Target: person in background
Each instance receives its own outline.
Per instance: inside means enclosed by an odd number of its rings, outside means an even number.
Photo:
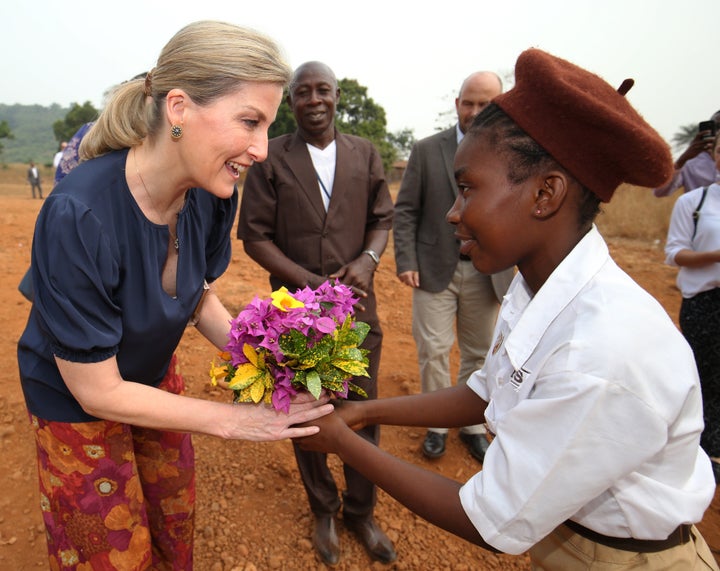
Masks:
[[[698,132],[688,147],[674,163],[674,173],[672,178],[665,184],[654,189],[654,196],[659,197],[666,197],[674,193],[678,188],[683,187],[685,192],[720,181],[720,172],[712,155],[712,146],[714,138],[714,134],[720,132],[720,111],[717,111],[710,119],[715,125],[715,133],[708,131]]]
[[[64,150],[67,146],[67,142],[66,141],[62,141],[59,146],[58,150],[55,154],[53,160],[53,168],[57,168],[58,165],[62,156]]]
[[[81,160],[79,152],[79,148],[83,138],[93,125],[95,121],[90,121],[80,126],[71,138],[64,149],[56,167],[55,176],[55,185],[74,168],[79,164]],[[103,99],[107,100],[117,86],[115,86],[105,91]],[[130,80],[144,79],[148,72],[143,72],[134,76]]]
[[[272,139],[269,144],[268,160],[250,167],[244,184],[237,232],[247,254],[269,272],[272,289],[286,287],[291,291],[307,286],[315,288],[327,280],[337,280],[349,286],[361,299],[356,308],[356,319],[370,324],[371,330],[362,346],[369,351],[369,378],[355,377],[351,381],[363,388],[370,399],[376,398],[382,339],[373,279],[392,226],[392,202],[379,153],[368,140],[338,132],[335,127],[335,113],[340,91],[335,74],[326,64],[314,61],[302,64],[295,70],[287,98],[298,126],[296,132]],[[324,454],[303,451],[295,447],[297,463],[315,520],[312,542],[322,561],[329,565],[336,565],[342,555],[334,519],[342,506],[344,525],[356,534],[372,558],[388,564],[397,558],[394,547],[373,517],[377,489],[351,466],[344,466],[346,488],[340,501],[337,486]],[[363,428],[361,435],[370,442],[379,442],[379,427],[371,425]],[[351,392],[349,398],[362,398]]]
[[[677,283],[682,295],[679,323],[682,332],[692,348],[698,368],[703,399],[704,428],[701,438],[701,445],[711,459],[716,483],[720,482],[720,184],[715,183],[691,190],[679,197],[673,207],[665,249],[667,263],[679,268]],[[720,170],[720,135],[715,139],[712,151],[715,163]]]
[[[186,25],[169,40],[148,77],[121,84],[79,147],[83,161],[59,183],[42,206],[36,225],[32,250],[32,272],[36,295],[18,347],[20,378],[37,449],[40,496],[51,569],[193,569],[195,478],[192,432],[227,438],[267,441],[313,433],[317,428],[295,426],[330,411],[333,407],[308,395],[297,398],[286,415],[266,406],[236,405],[183,396],[184,384],[174,353],[189,323],[219,349],[227,343],[231,316],[213,291],[211,283],[224,272],[231,258],[231,230],[237,209],[239,176],[250,164],[266,159],[268,127],[274,119],[291,71],[273,41],[259,33],[221,22],[201,21]]]
[[[27,178],[28,182],[31,186],[32,196],[34,200],[36,197],[36,187],[37,189],[37,198],[43,199],[40,173],[38,168],[34,162],[30,161],[28,170],[27,171]]]
[[[93,123],[86,123],[74,134],[69,143],[62,142],[61,147],[62,150],[55,155],[54,164],[56,168],[54,179],[54,187],[68,173],[79,164],[80,159],[79,154],[79,145],[84,135]],[[32,279],[32,268],[29,267],[21,279],[18,289],[25,299],[32,303],[34,298],[33,284]],[[60,157],[58,161],[58,154]]]
[[[76,131],[67,144],[64,149],[56,167],[54,178],[54,184],[56,185],[73,169],[80,163],[79,148],[83,138],[88,131],[92,126],[94,122],[89,122],[84,124]]]
[[[615,264],[594,222],[602,202],[607,202],[621,183],[653,188],[663,184],[672,175],[672,158],[667,144],[623,97],[633,82],[626,79],[617,91],[600,77],[537,48],[520,54],[515,67],[516,85],[481,111],[458,148],[453,166],[460,195],[448,215],[464,252],[480,272],[491,274],[517,265],[518,271],[502,303],[491,350],[482,369],[472,375],[466,384],[424,394],[336,404],[336,413],[319,420],[320,432],[297,443],[305,449],[337,454],[397,500],[432,523],[484,548],[511,554],[529,553],[533,569],[546,571],[719,569],[696,526],[716,493],[710,461],[699,444],[703,425],[700,384],[691,348],[660,304]],[[482,469],[463,484],[436,472],[404,462],[358,436],[353,430],[368,423],[422,426],[463,426],[485,421],[493,435]]]
[[[417,349],[422,391],[429,392],[451,386],[450,367],[450,352],[455,339],[454,327],[457,331],[460,360],[457,383],[464,384],[472,372],[482,367],[488,351],[500,301],[513,277],[513,268],[492,276],[478,273],[467,256],[460,254],[460,244],[454,234],[454,227],[446,221],[446,215],[458,194],[453,174],[452,164],[457,147],[477,115],[493,98],[502,93],[502,82],[495,72],[480,71],[470,75],[463,82],[455,102],[457,123],[450,128],[419,141],[412,149],[395,204],[393,230],[395,257],[398,279],[413,290],[413,310],[412,329]],[[482,424],[461,428],[460,437],[474,458],[482,463],[489,443]],[[436,459],[445,453],[448,429],[433,427],[428,430],[422,446],[423,455]]]

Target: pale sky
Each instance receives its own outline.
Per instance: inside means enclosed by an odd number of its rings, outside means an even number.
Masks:
[[[0,104],[68,105],[88,101],[100,109],[104,90],[153,66],[164,44],[183,26],[198,19],[217,19],[256,29],[276,39],[293,69],[307,60],[322,60],[331,66],[339,78],[355,78],[386,111],[389,132],[410,128],[418,139],[434,133],[439,115],[454,109],[454,98],[463,79],[475,70],[491,70],[510,77],[517,56],[528,47],[537,47],[587,68],[617,87],[628,76],[636,80],[627,98],[668,142],[681,125],[708,119],[720,106],[720,76],[718,72],[720,0],[507,0],[503,2],[479,0],[381,0],[306,2],[299,0],[173,0],[127,0],[112,3],[99,0],[4,0],[0,6]]]

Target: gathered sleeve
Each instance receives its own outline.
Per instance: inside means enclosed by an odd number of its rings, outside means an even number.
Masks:
[[[54,354],[59,358],[76,362],[98,362],[108,359],[117,353],[122,333],[121,308],[113,301],[113,292],[120,282],[118,258],[108,238],[108,234],[90,208],[65,194],[49,196],[38,218],[33,244],[33,278],[36,291],[35,306],[43,318]]]

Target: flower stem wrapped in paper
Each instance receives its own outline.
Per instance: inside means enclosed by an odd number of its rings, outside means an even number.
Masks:
[[[271,403],[276,410],[288,412],[291,397],[304,389],[318,399],[324,389],[339,398],[347,398],[349,390],[367,398],[363,389],[351,382],[352,377],[363,376],[368,377],[368,350],[359,348],[370,330],[369,324],[354,320],[354,304],[359,300],[345,284],[326,282],[314,290],[307,286],[291,294],[283,287],[272,293],[270,298],[262,299],[256,296],[231,323],[230,340],[220,356],[221,362],[211,362],[211,384],[234,390],[234,402]]]

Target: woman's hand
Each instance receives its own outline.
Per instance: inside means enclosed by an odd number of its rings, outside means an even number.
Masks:
[[[276,410],[270,405],[257,405],[250,403],[237,403],[233,405],[227,405],[232,408],[226,438],[233,439],[242,439],[254,441],[274,441],[289,438],[300,438],[315,434],[319,431],[318,424],[320,418],[333,412],[333,406],[328,403],[328,397],[324,396],[317,400],[309,394],[295,396],[287,414]]]

